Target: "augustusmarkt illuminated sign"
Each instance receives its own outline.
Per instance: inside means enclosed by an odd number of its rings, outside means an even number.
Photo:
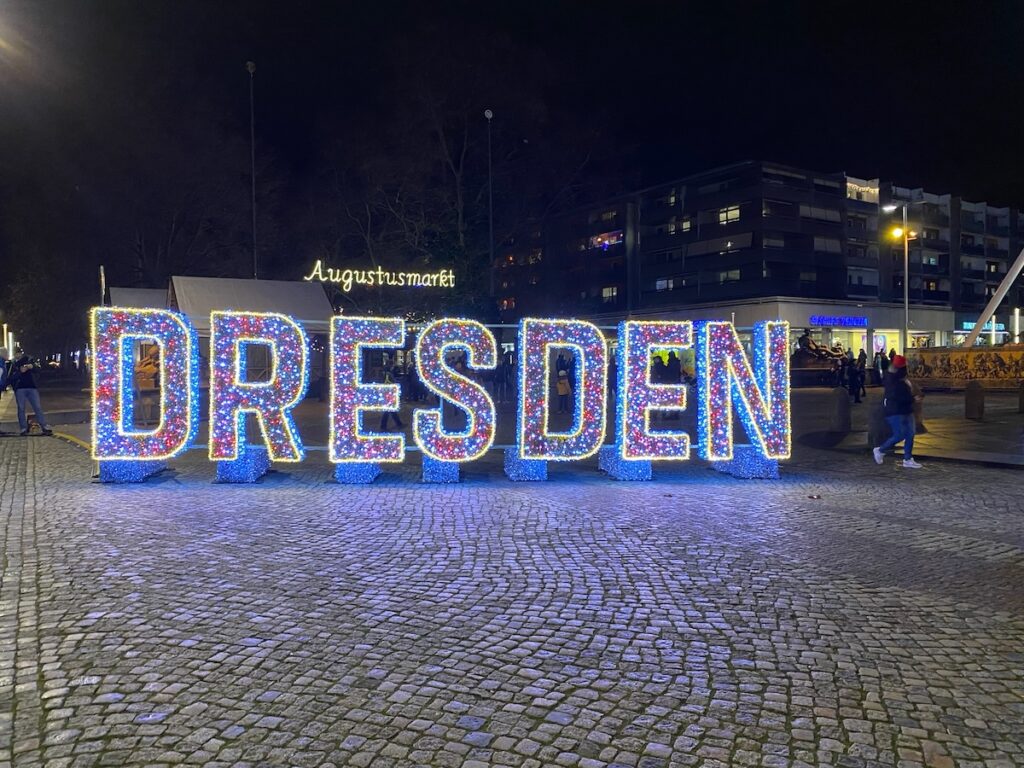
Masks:
[[[455,288],[455,275],[452,269],[443,269],[429,273],[394,271],[386,270],[379,266],[372,269],[340,269],[324,266],[322,260],[318,259],[309,275],[304,276],[304,281],[318,281],[340,285],[344,292],[349,293],[356,285],[370,287],[428,287]]]
[[[691,456],[691,436],[682,430],[652,429],[651,412],[686,409],[689,393],[687,385],[652,383],[649,366],[653,350],[693,350],[696,363],[697,454],[703,459],[748,476],[770,476],[790,453],[790,414],[788,324],[764,321],[754,327],[750,360],[731,322],[626,321],[619,324],[615,387],[614,444],[606,445],[609,359],[607,341],[598,327],[583,320],[525,319],[519,323],[516,444],[505,451],[505,473],[513,480],[546,480],[547,463],[580,460],[599,453],[599,467],[617,479],[651,479],[651,461],[685,461]],[[200,429],[199,344],[195,329],[184,316],[170,310],[102,308],[92,310],[93,386],[93,457],[99,462],[102,481],[135,482],[162,468],[163,462],[191,448]],[[301,462],[306,454],[292,411],[305,395],[309,374],[308,339],[299,323],[283,314],[215,311],[210,319],[208,454],[221,481],[252,482],[273,462]],[[484,385],[448,365],[447,354],[461,351],[472,373],[494,368],[500,358],[495,338],[487,327],[473,320],[445,318],[430,323],[418,330],[415,346],[418,375],[426,388],[467,415],[465,429],[450,432],[443,423],[441,405],[414,409],[412,438],[423,457],[423,479],[428,482],[458,481],[460,464],[478,459],[494,445],[497,409]],[[331,317],[329,349],[329,456],[339,483],[371,482],[382,465],[406,460],[406,436],[368,431],[362,425],[361,413],[398,410],[401,392],[397,384],[364,382],[362,372],[364,350],[401,348],[408,332],[403,318]],[[132,350],[137,340],[157,344],[161,358],[159,424],[151,430],[134,426]],[[551,350],[569,351],[576,359],[573,421],[566,432],[549,428]],[[268,381],[246,380],[246,354],[252,344],[270,348],[271,371]],[[264,446],[248,443],[245,415],[255,415]],[[751,444],[733,445],[733,412],[738,418]]]

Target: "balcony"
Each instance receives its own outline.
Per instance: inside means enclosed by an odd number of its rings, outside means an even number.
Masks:
[[[928,249],[948,252],[950,248],[950,243],[948,240],[928,238],[921,237],[920,240],[921,246]]]
[[[847,296],[859,298],[877,298],[879,294],[879,285],[847,284]]]
[[[967,280],[975,280],[980,281],[984,280],[986,274],[984,270],[962,268],[960,274],[961,278]]]
[[[1008,250],[994,246],[986,246],[985,252],[986,256],[1006,259],[1009,255]]]
[[[986,282],[999,284],[1006,276],[1006,272],[1001,271],[997,272],[993,272],[985,271],[985,278]]]
[[[942,303],[948,303],[950,295],[948,291],[934,291],[924,290],[920,292],[920,299],[925,302]]]
[[[960,252],[967,254],[983,256],[985,253],[985,247],[981,244],[969,244],[961,242],[960,247]]]
[[[972,217],[965,217],[967,216],[961,218],[961,229],[970,232],[984,232],[985,228],[985,224],[983,220],[976,219]]]
[[[989,220],[987,228],[987,233],[998,236],[1009,236],[1009,229],[1008,225],[1000,225],[992,220]]]
[[[920,270],[923,274],[934,275],[948,275],[949,271],[949,267],[947,263],[940,262],[939,264],[922,264]]]

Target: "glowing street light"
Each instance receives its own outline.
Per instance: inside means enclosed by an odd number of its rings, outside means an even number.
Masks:
[[[902,208],[902,227],[898,226],[891,229],[891,236],[895,239],[901,239],[903,243],[904,256],[903,263],[904,322],[901,334],[901,343],[903,354],[906,355],[909,345],[909,327],[910,323],[909,312],[909,240],[916,239],[917,234],[908,228],[907,210],[909,205],[914,203],[903,203],[898,204],[892,203],[881,206],[884,213],[894,213],[898,208]]]

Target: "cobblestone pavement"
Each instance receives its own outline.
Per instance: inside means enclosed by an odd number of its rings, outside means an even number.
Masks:
[[[57,439],[0,438],[3,573],[0,585],[0,766],[246,765],[459,766],[985,766],[1024,765],[1024,499],[1020,472],[939,464],[916,473],[862,461],[805,451],[775,483],[734,480],[695,466],[662,471],[656,484],[613,483],[589,467],[557,468],[548,484],[510,484],[491,465],[473,469],[458,487],[418,486],[413,465],[364,489],[328,484],[323,458],[250,487],[211,486],[212,467],[198,454],[141,487],[106,487],[91,483],[85,452]]]

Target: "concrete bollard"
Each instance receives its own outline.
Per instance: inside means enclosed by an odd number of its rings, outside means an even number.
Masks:
[[[1024,381],[1022,381],[1019,388],[1018,413],[1024,413]]]
[[[851,431],[851,406],[849,393],[845,388],[839,387],[835,387],[832,391],[832,400],[830,412],[829,432],[846,434]]]
[[[882,403],[878,402],[869,409],[868,420],[868,447],[873,448],[878,446],[885,442],[891,435],[891,430],[886,420]]]
[[[984,416],[985,398],[984,386],[979,381],[972,381],[967,384],[965,391],[965,418],[972,420],[983,420]]]

